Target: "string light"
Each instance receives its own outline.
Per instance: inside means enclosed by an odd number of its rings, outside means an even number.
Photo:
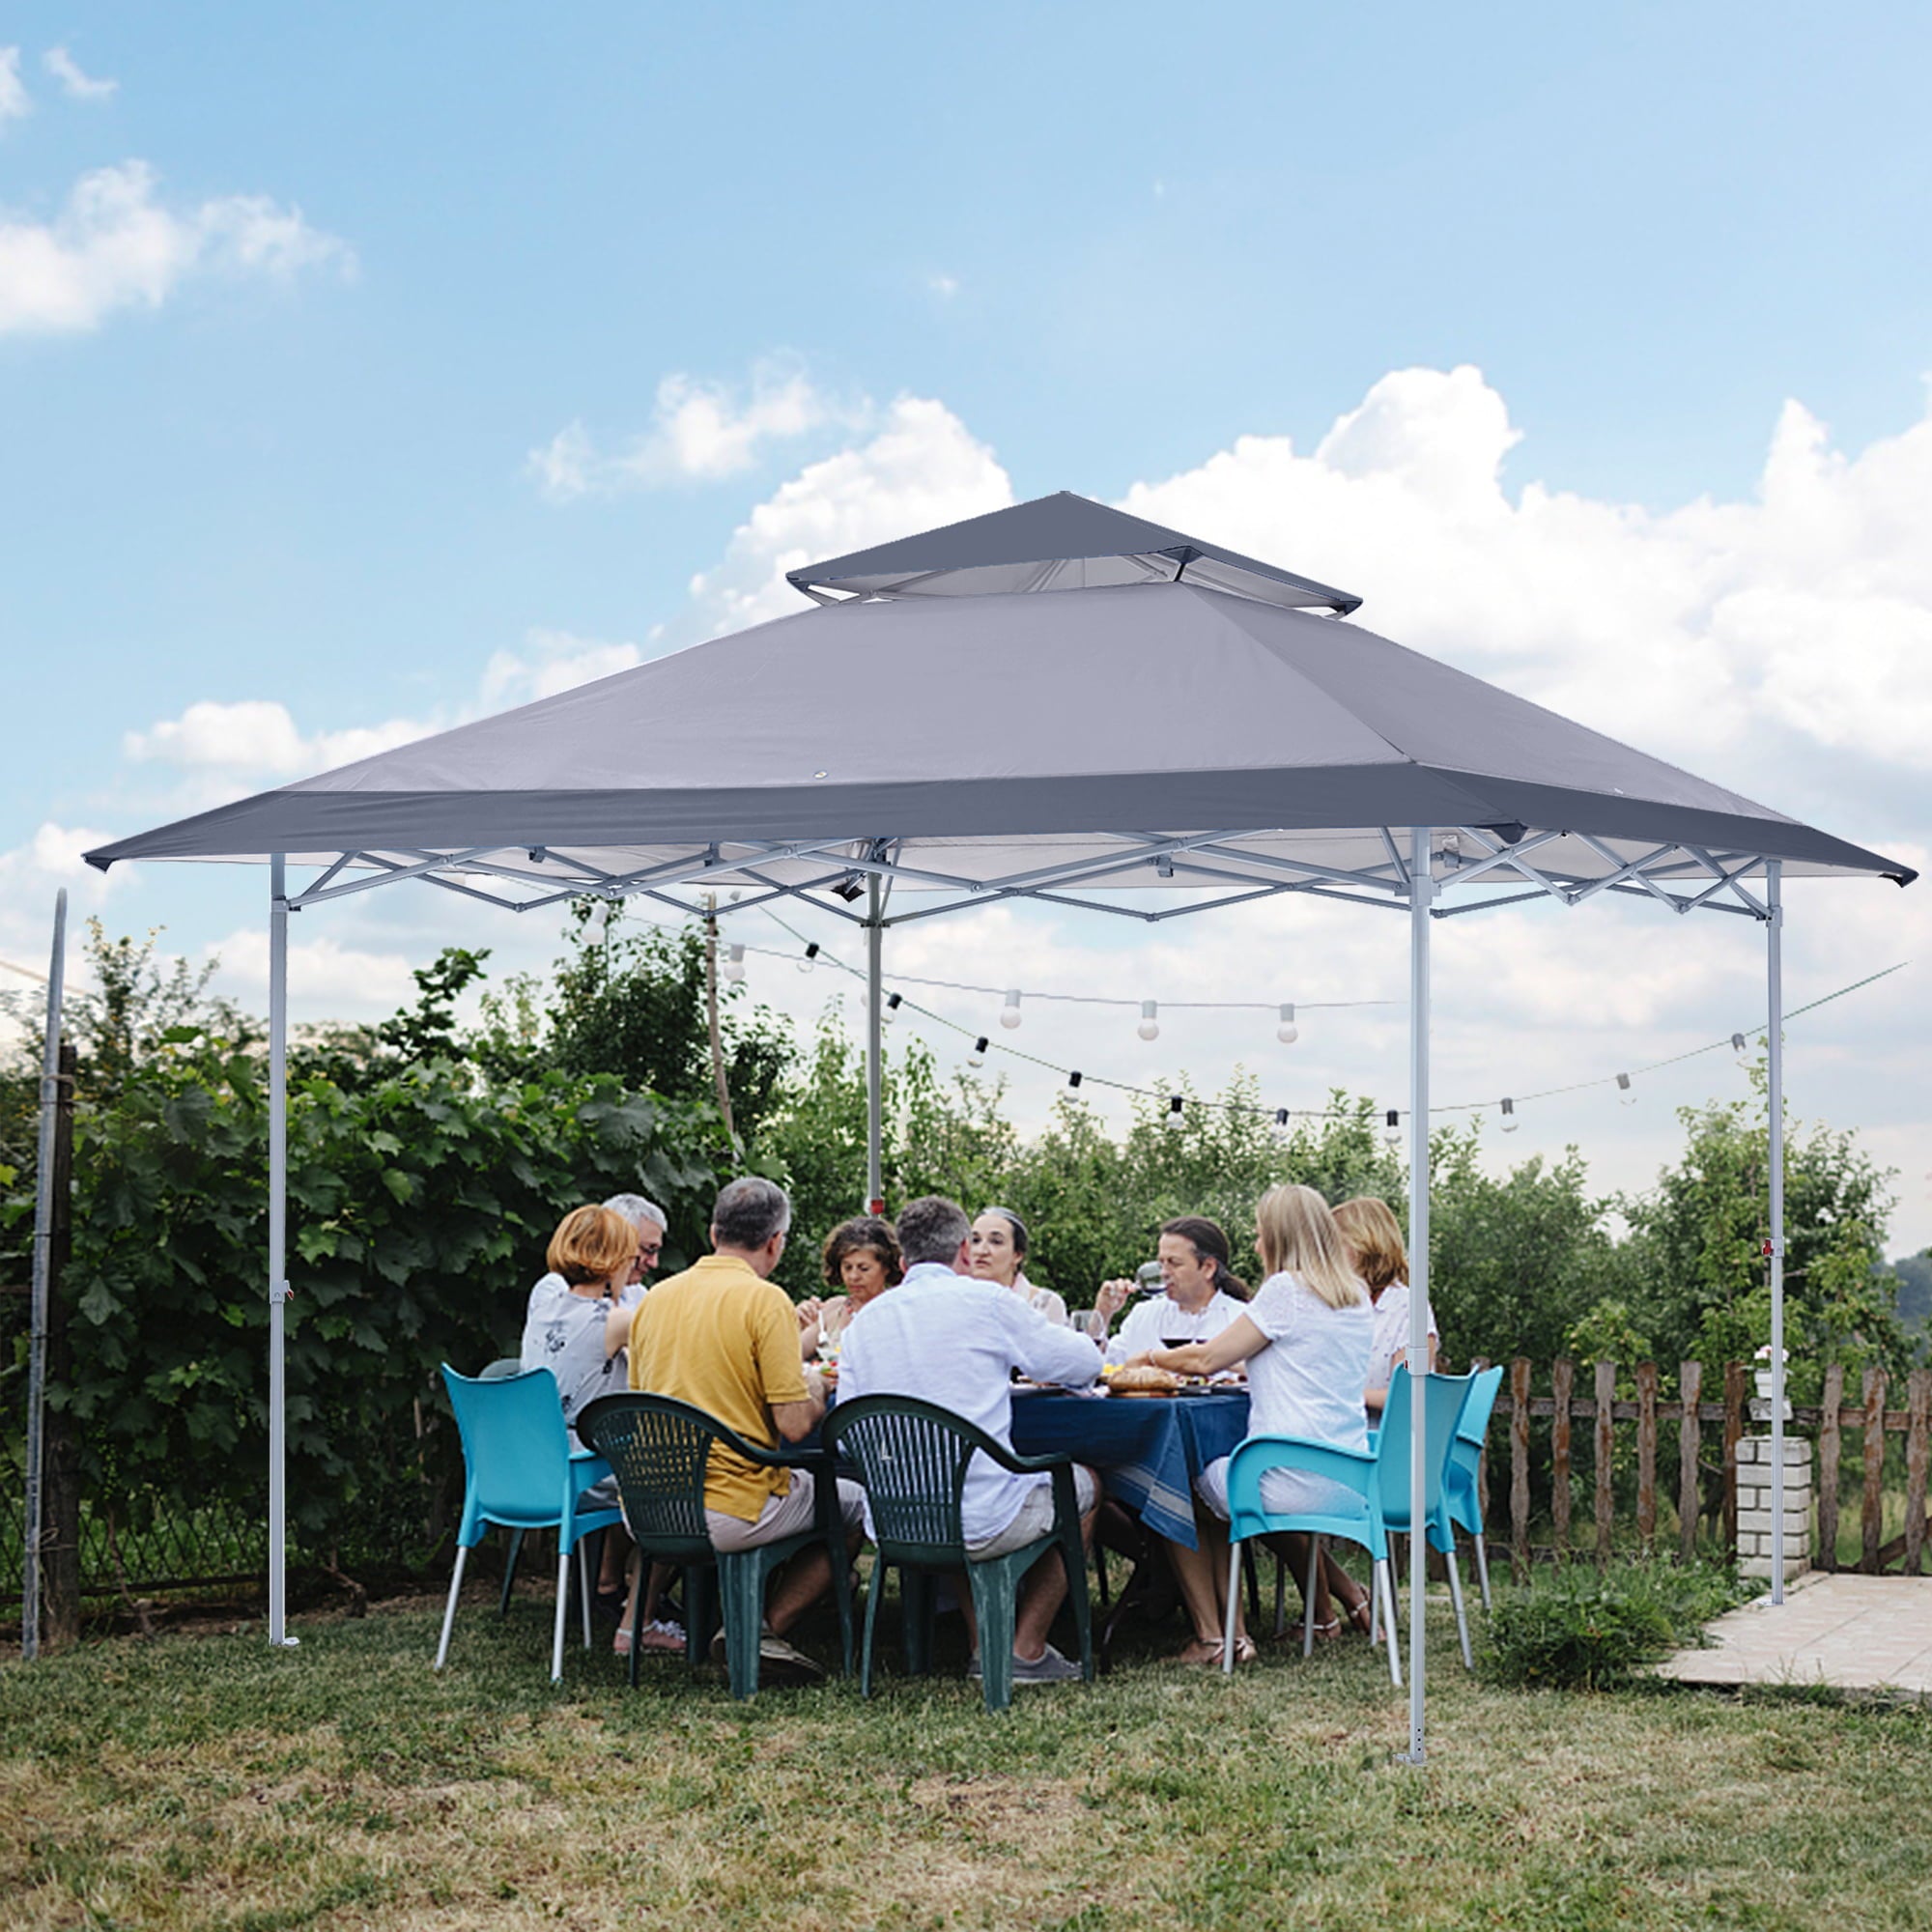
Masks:
[[[1619,1094],[1620,1104],[1627,1106],[1634,1105],[1636,1097],[1632,1088],[1631,1075],[1620,1071],[1615,1077]]]
[[[802,974],[810,974],[813,969],[813,965],[821,950],[818,942],[813,941],[807,945],[803,956],[797,963],[797,970]]]
[[[1020,1009],[1021,993],[1017,988],[1007,991],[1004,1008],[1000,1016],[1000,1023],[1004,1029],[1014,1030],[1020,1026],[1022,1018]]]
[[[1170,1095],[1168,1112],[1171,1119],[1182,1115],[1184,1102],[1182,1095],[1179,1094]]]
[[[1384,1136],[1386,1144],[1392,1149],[1399,1148],[1401,1141],[1400,1114],[1398,1110],[1391,1108],[1386,1111]]]
[[[1069,1072],[1067,1084],[1070,1089],[1078,1089],[1082,1083],[1083,1076],[1080,1070],[1074,1069]]]
[[[1160,1030],[1157,1018],[1157,1001],[1148,1000],[1142,1003],[1142,1018],[1137,1030],[1139,1037],[1145,1041],[1154,1041],[1159,1036]]]
[[[723,977],[728,982],[735,983],[742,982],[746,977],[746,968],[744,963],[745,946],[733,943],[727,949],[727,956],[723,971]]]
[[[887,999],[882,1016],[883,1023],[891,1024],[895,1021],[898,1009],[902,1002],[902,995],[895,991]]]
[[[1729,1039],[1737,1065],[1741,1067],[1747,1067],[1749,1064],[1747,1037],[1741,1033],[1734,1033]]]
[[[1293,1044],[1298,1038],[1298,1028],[1295,1023],[1295,1008],[1293,1003],[1283,1003],[1279,1009],[1280,1022],[1276,1034],[1277,1040],[1284,1045]]]
[[[1517,1132],[1520,1124],[1515,1116],[1515,1104],[1513,1098],[1505,1096],[1500,1102],[1501,1131],[1505,1133]]]
[[[969,1067],[978,1068],[983,1067],[989,1043],[988,1037],[981,1036],[977,1037],[973,1050],[966,1056],[966,1064]]]

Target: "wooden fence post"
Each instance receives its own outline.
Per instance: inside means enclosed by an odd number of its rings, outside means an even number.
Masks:
[[[1909,1429],[1907,1442],[1907,1474],[1903,1563],[1904,1574],[1915,1577],[1919,1574],[1927,1510],[1928,1463],[1932,1457],[1932,1369],[1920,1368],[1912,1371],[1909,1380]]]
[[[1701,1388],[1701,1363],[1694,1360],[1680,1363],[1681,1416],[1679,1437],[1680,1469],[1679,1473],[1680,1562],[1688,1564],[1695,1559],[1700,1498],[1700,1456],[1701,1427],[1698,1410]]]
[[[1575,1366],[1569,1359],[1558,1357],[1552,1365],[1551,1376],[1554,1411],[1552,1422],[1552,1492],[1551,1496],[1552,1539],[1558,1562],[1567,1556],[1570,1541],[1572,1460],[1572,1405]]]
[[[1722,1433],[1722,1518],[1725,1559],[1734,1564],[1738,1555],[1737,1444],[1745,1432],[1747,1371],[1743,1363],[1726,1363],[1724,1371],[1724,1396]]]
[[[1512,1406],[1511,1428],[1511,1543],[1513,1566],[1519,1581],[1526,1580],[1530,1562],[1529,1534],[1529,1462],[1531,1364],[1525,1357],[1512,1360],[1510,1378]]]
[[[1638,1410],[1637,1425],[1637,1463],[1638,1480],[1636,1517],[1639,1545],[1646,1558],[1654,1552],[1657,1506],[1656,1479],[1659,1371],[1655,1362],[1638,1363],[1635,1373]]]
[[[1595,1364],[1594,1465],[1595,1487],[1595,1555],[1599,1568],[1606,1567],[1611,1556],[1614,1499],[1612,1473],[1612,1436],[1617,1364],[1601,1360]]]
[[[1819,1442],[1819,1548],[1815,1556],[1819,1568],[1835,1572],[1839,1510],[1839,1484],[1844,1371],[1841,1364],[1833,1364],[1827,1368],[1824,1383]]]
[[[1889,1378],[1883,1369],[1866,1369],[1863,1379],[1863,1429],[1862,1451],[1863,1479],[1861,1508],[1861,1555],[1860,1567],[1861,1574],[1878,1575],[1880,1568],[1880,1549],[1883,1540],[1883,1491],[1885,1402]]]

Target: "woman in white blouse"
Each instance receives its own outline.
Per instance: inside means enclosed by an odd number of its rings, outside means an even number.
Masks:
[[[1267,1276],[1246,1309],[1209,1341],[1151,1352],[1155,1365],[1182,1374],[1211,1374],[1246,1362],[1250,1391],[1250,1434],[1295,1435],[1365,1452],[1367,1432],[1361,1399],[1374,1335],[1370,1299],[1325,1200],[1311,1187],[1285,1184],[1268,1191],[1257,1208],[1256,1248]],[[1199,1548],[1175,1551],[1176,1569],[1197,1633],[1180,1661],[1208,1663],[1218,1660],[1224,1609],[1231,1607],[1236,1621],[1236,1660],[1251,1662],[1256,1652],[1244,1630],[1238,1592],[1233,1606],[1225,1605],[1228,1459],[1222,1457],[1202,1472],[1196,1490],[1208,1512],[1198,1517]],[[1356,1505],[1354,1494],[1323,1477],[1301,1471],[1273,1470],[1263,1477],[1263,1501],[1269,1510],[1296,1511]]]
[[[1026,1303],[1060,1327],[1070,1325],[1064,1298],[1049,1288],[1036,1287],[1026,1277],[1022,1264],[1030,1248],[1026,1223],[1011,1209],[988,1206],[972,1223],[968,1263],[973,1276],[997,1283],[1020,1295]]]
[[[1219,1225],[1205,1216],[1180,1216],[1162,1225],[1156,1249],[1165,1293],[1142,1299],[1130,1309],[1118,1334],[1107,1339],[1106,1327],[1135,1293],[1136,1283],[1122,1278],[1107,1281],[1096,1294],[1094,1313],[1098,1318],[1096,1338],[1104,1343],[1108,1362],[1120,1363],[1152,1349],[1212,1339],[1244,1311],[1252,1291],[1232,1271],[1230,1244]]]
[[[1374,1341],[1364,1397],[1365,1407],[1378,1418],[1385,1404],[1393,1368],[1406,1364],[1410,1336],[1408,1265],[1401,1229],[1390,1207],[1378,1197],[1356,1197],[1340,1204],[1334,1210],[1336,1221],[1355,1259],[1356,1270],[1370,1293],[1375,1313]],[[1440,1341],[1431,1310],[1425,1313],[1429,1373],[1435,1372]]]

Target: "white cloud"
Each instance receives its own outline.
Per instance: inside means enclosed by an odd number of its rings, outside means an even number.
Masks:
[[[527,634],[525,653],[498,651],[492,656],[484,670],[477,710],[486,714],[549,696],[637,666],[644,656],[636,643],[580,638],[564,631],[534,629]]]
[[[389,1013],[413,996],[412,961],[402,953],[368,951],[345,944],[327,934],[313,940],[292,939],[289,950],[290,1000],[308,1011],[351,1019]],[[216,982],[222,990],[259,1003],[266,993],[269,974],[269,934],[259,927],[240,928],[204,949],[205,955],[220,960]]]
[[[1919,773],[1932,766],[1932,557],[1923,542],[1918,508],[1932,497],[1932,415],[1852,458],[1831,448],[1826,429],[1796,402],[1784,407],[1753,502],[1698,501],[1661,513],[1530,483],[1513,497],[1502,486],[1502,462],[1520,440],[1501,397],[1467,367],[1390,373],[1305,456],[1286,438],[1244,438],[1191,470],[1128,492],[1126,508],[1280,561],[1366,596],[1358,620],[1638,745],[1791,809],[1793,750],[1809,743]]]
[[[707,633],[720,633],[805,608],[797,592],[784,582],[784,571],[914,530],[939,526],[1005,506],[1013,500],[1009,479],[987,446],[973,438],[957,417],[937,400],[904,397],[893,404],[881,428],[866,443],[807,467],[756,508],[733,535],[720,564],[691,582],[695,611]]]
[[[102,101],[112,98],[120,83],[115,79],[91,77],[83,71],[65,46],[57,45],[47,50],[43,57],[43,65],[59,83],[69,99],[87,101]]]
[[[213,778],[296,778],[364,757],[421,737],[436,726],[416,721],[392,720],[374,725],[303,735],[284,704],[274,700],[201,701],[189,705],[180,716],[124,735],[124,752],[131,760],[163,762]]]
[[[526,465],[544,495],[559,502],[586,495],[674,483],[717,481],[753,468],[770,444],[795,439],[827,423],[863,421],[865,406],[839,406],[820,392],[802,372],[772,360],[756,364],[746,386],[703,382],[682,373],[668,374],[658,384],[651,429],[615,454],[602,455],[580,420],[569,425],[545,445],[530,452]]]
[[[20,75],[20,49],[16,46],[0,47],[0,128],[9,120],[23,118],[32,112],[32,102]]]
[[[92,329],[114,311],[132,306],[157,307],[191,275],[220,274],[281,278],[323,265],[353,273],[355,258],[342,242],[309,226],[297,209],[283,209],[262,196],[224,196],[179,213],[158,201],[155,173],[145,162],[131,161],[88,173],[76,183],[61,212],[50,222],[0,218],[0,332],[72,332]]]
[[[949,273],[937,272],[928,277],[927,290],[942,300],[950,300],[959,293],[960,283],[956,277]]]
[[[101,907],[113,887],[124,882],[86,867],[81,854],[103,843],[113,835],[44,820],[19,847],[0,853],[0,958],[16,970],[0,973],[0,992],[30,990],[33,979],[45,979],[56,893],[65,888],[69,895],[69,952],[71,960],[79,922]]]

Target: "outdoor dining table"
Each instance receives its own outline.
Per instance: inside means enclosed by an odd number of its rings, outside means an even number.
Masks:
[[[1097,1470],[1107,1492],[1135,1512],[1149,1530],[1189,1548],[1196,1548],[1193,1480],[1212,1462],[1231,1453],[1247,1432],[1250,1400],[1245,1388],[1151,1397],[1105,1396],[1016,1387],[1013,1393],[1011,1436],[1015,1450],[1023,1455],[1067,1454]]]

